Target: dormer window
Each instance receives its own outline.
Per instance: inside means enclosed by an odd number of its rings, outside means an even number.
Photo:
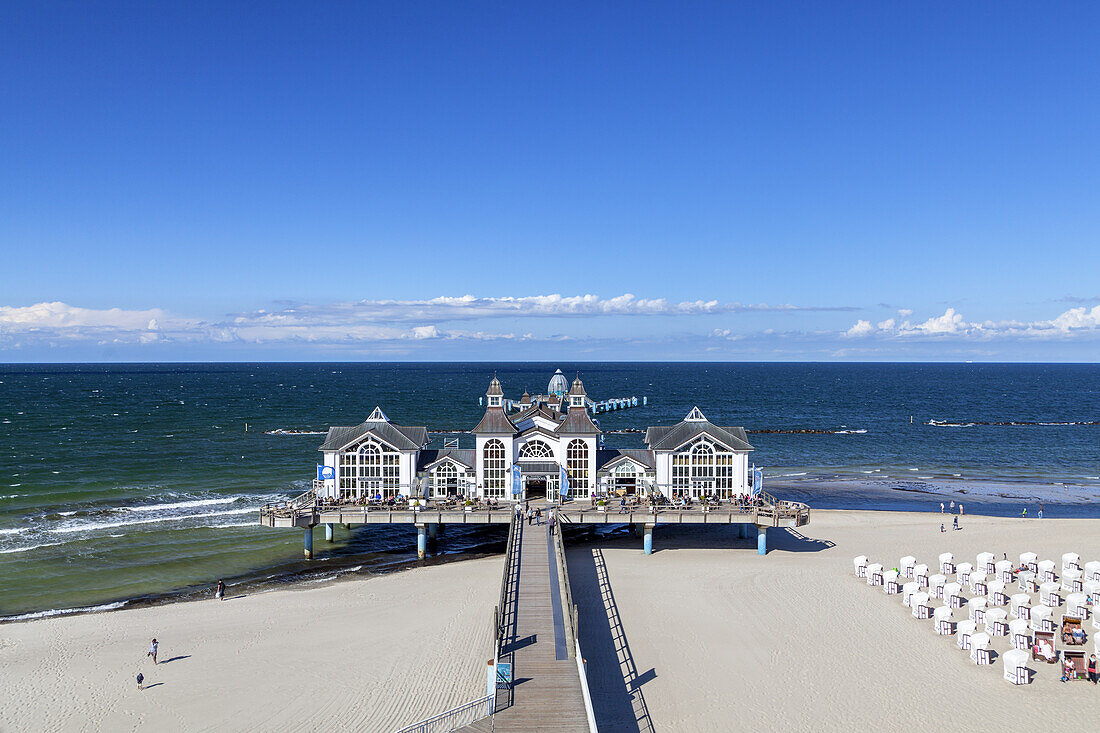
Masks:
[[[584,407],[584,396],[576,395],[571,398],[571,406],[576,407]]]
[[[501,407],[501,397],[493,395],[494,396],[489,396],[489,407]]]

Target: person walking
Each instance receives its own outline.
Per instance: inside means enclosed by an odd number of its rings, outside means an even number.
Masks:
[[[556,522],[556,513],[550,512],[548,519],[548,534],[553,535]]]
[[[953,512],[955,508],[955,501],[953,500],[951,500],[949,506],[950,510]]]
[[[223,581],[220,578],[216,585],[215,598],[219,600],[224,600],[226,587]]]
[[[534,512],[533,508],[528,507],[526,514],[527,525],[530,526],[532,523],[534,516]]]
[[[1038,514],[1038,518],[1042,519],[1044,514],[1044,507],[1042,503],[1040,501],[1039,505]]]
[[[957,515],[953,517],[953,530],[958,530],[960,529],[958,521],[958,515]]]
[[[961,502],[958,506],[959,511],[958,514],[960,515],[964,514],[963,505]]]
[[[945,513],[945,505],[942,501],[940,504],[941,515]]]
[[[535,520],[536,526],[542,526],[542,514],[541,507],[535,507]]]
[[[139,691],[143,690],[144,675],[139,672],[136,677],[137,686]]]
[[[1090,654],[1087,665],[1087,672],[1088,680],[1097,686],[1099,677],[1097,669],[1097,659],[1095,654]]]
[[[151,642],[150,647],[147,653],[147,657],[151,657],[155,666],[157,663],[157,656],[159,644],[156,638],[153,638]]]
[[[940,526],[941,533],[944,533],[946,531],[945,528],[944,523],[941,522],[941,528]]]

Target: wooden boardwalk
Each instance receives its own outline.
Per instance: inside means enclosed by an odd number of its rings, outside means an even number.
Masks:
[[[516,594],[501,652],[502,662],[510,655],[513,661],[513,703],[496,713],[492,722],[485,720],[462,729],[466,731],[572,731],[587,733],[589,729],[575,655],[568,629],[559,585],[557,561],[546,526],[528,525],[524,522],[520,528],[520,541],[518,582],[512,592]]]

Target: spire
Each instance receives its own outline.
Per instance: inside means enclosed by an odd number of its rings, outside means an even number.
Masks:
[[[502,396],[503,393],[499,379],[498,379],[495,374],[491,381],[487,392],[487,396]]]

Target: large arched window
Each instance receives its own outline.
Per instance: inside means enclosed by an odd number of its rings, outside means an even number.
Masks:
[[[575,491],[582,496],[587,496],[589,489],[589,472],[588,461],[589,451],[587,443],[580,439],[573,439],[567,446],[566,456],[567,460],[567,471],[569,478],[571,493]]]
[[[499,440],[491,439],[484,444],[483,451],[483,488],[485,497],[504,498],[506,485],[506,473],[507,469],[504,444]]]
[[[388,497],[397,493],[400,483],[400,453],[369,438],[357,447],[348,450],[340,455],[340,481],[341,495],[345,497],[357,497],[379,492]]]
[[[720,446],[701,437],[698,441],[672,455],[672,484],[674,495],[689,490],[691,495],[697,498],[705,494],[715,494],[720,498],[727,498],[731,496],[734,484],[733,478],[734,454]]]
[[[638,466],[628,459],[612,470],[612,482],[613,488],[616,492],[623,491],[628,494],[632,494],[636,493],[640,477],[643,475]]]
[[[538,459],[544,459],[553,458],[553,452],[550,446],[542,440],[535,439],[529,441],[523,445],[520,451],[519,458],[523,459],[527,458]]]
[[[433,495],[440,496],[457,495],[458,491],[458,481],[459,471],[457,466],[453,463],[449,461],[445,461],[431,470],[431,477],[432,481]]]

